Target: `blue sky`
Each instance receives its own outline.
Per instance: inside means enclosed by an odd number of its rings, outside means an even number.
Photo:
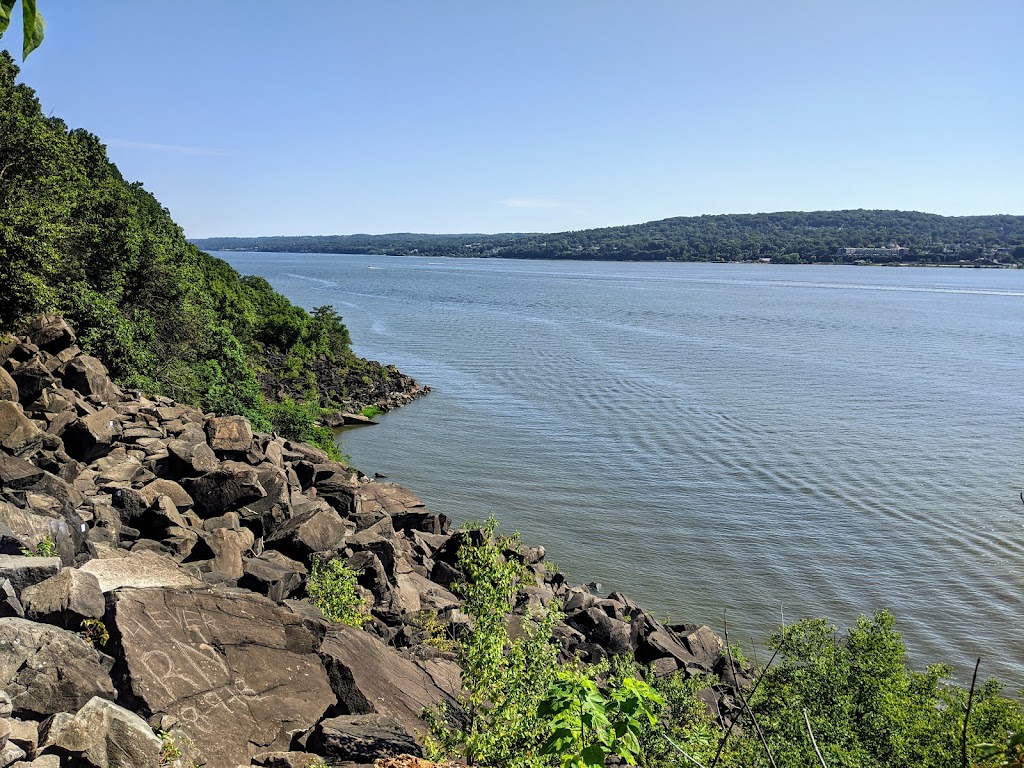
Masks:
[[[46,41],[23,65],[22,80],[36,90],[47,112],[99,135],[127,179],[143,181],[191,236],[427,232],[553,231],[623,224],[681,215],[851,208],[899,208],[953,215],[1024,212],[1024,3],[1020,0],[842,2],[527,0],[273,3],[266,1],[39,0],[48,25]],[[20,52],[20,32],[11,26],[0,45]]]

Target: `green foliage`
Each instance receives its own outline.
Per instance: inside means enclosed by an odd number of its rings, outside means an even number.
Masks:
[[[1024,217],[1007,215],[950,217],[915,212],[880,210],[849,210],[679,217],[633,225],[545,234],[445,235],[400,234],[298,237],[217,238],[196,241],[209,249],[331,253],[381,253],[435,257],[464,256],[518,258],[651,261],[756,261],[765,257],[775,262],[806,263],[867,261],[885,263],[896,260],[892,254],[848,254],[842,249],[883,247],[895,242],[908,249],[899,253],[898,261],[929,263],[950,263],[981,258],[1008,264],[1024,258],[1012,250],[1024,241]]]
[[[365,612],[366,602],[356,591],[358,572],[352,569],[345,560],[336,557],[328,560],[315,555],[307,586],[307,592],[311,601],[327,619],[360,628],[370,619],[369,615]]]
[[[425,745],[433,759],[460,759],[473,766],[534,766],[551,764],[541,751],[550,731],[550,721],[538,712],[558,672],[557,652],[552,640],[552,629],[560,614],[554,610],[544,610],[537,615],[521,617],[521,634],[513,640],[506,624],[517,590],[535,583],[532,573],[518,559],[506,557],[506,552],[518,546],[518,536],[497,536],[493,517],[478,528],[463,532],[467,540],[459,550],[458,565],[466,577],[454,589],[465,600],[461,609],[473,619],[471,631],[458,641],[457,651],[463,672],[463,690],[457,708],[424,712],[430,732]]]
[[[641,764],[648,766],[657,766],[678,763],[681,752],[706,766],[711,762],[722,734],[721,730],[708,713],[707,706],[697,694],[720,683],[715,676],[698,674],[687,677],[682,671],[662,678],[651,676],[650,685],[666,701],[661,720],[656,726],[645,728],[641,734]]]
[[[109,633],[105,625],[100,619],[88,618],[82,621],[81,626],[81,635],[89,642],[98,648],[104,647],[109,640]]]
[[[160,750],[160,755],[161,765],[169,765],[183,756],[183,752],[177,744],[173,735],[165,730],[159,729],[156,733],[161,745]]]
[[[1014,734],[1004,743],[987,743],[979,744],[980,757],[984,765],[996,766],[1000,768],[1024,768],[1024,732]]]
[[[374,405],[370,405],[362,409],[360,414],[365,417],[371,419],[384,412],[381,409]]]
[[[811,619],[783,628],[772,636],[768,645],[779,652],[779,662],[767,671],[750,704],[779,766],[818,766],[802,714],[806,708],[817,743],[829,767],[876,765],[903,768],[958,765],[968,692],[946,681],[950,668],[936,665],[921,673],[912,672],[905,666],[904,647],[891,614],[882,611],[871,618],[862,617],[843,639],[825,619]],[[972,765],[982,759],[981,743],[1006,743],[1011,733],[1024,731],[1024,716],[1019,703],[1001,696],[998,682],[990,680],[975,691],[968,733]],[[759,741],[748,733],[729,744],[728,765],[756,766],[768,764]]]
[[[44,37],[45,25],[42,15],[38,12],[36,0],[21,0],[23,27],[23,60],[40,45]],[[10,24],[12,13],[16,0],[0,0],[0,37],[4,33]]]
[[[562,768],[602,768],[609,757],[615,755],[634,765],[641,750],[640,737],[646,724],[647,728],[658,723],[657,713],[665,703],[664,699],[643,681],[633,677],[627,677],[602,689],[595,682],[580,675],[568,673],[559,676],[539,710],[539,716],[550,719],[552,731],[543,748],[543,754],[560,755]]]
[[[424,632],[427,637],[423,640],[423,644],[444,652],[453,652],[457,650],[458,646],[451,632],[450,624],[441,620],[436,610],[421,610],[418,614],[414,625]]]
[[[738,643],[734,643],[729,645],[727,657],[730,657],[735,664],[741,667],[746,664],[746,658],[743,653],[741,645]]]
[[[45,535],[39,539],[33,548],[21,547],[20,551],[23,556],[32,557],[53,557],[58,555],[56,543],[51,536]]]

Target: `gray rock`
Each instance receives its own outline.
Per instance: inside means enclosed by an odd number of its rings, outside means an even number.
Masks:
[[[63,317],[55,314],[46,313],[35,318],[21,330],[21,333],[40,349],[52,354],[56,354],[73,346],[77,340],[76,334]]]
[[[42,444],[42,430],[26,417],[19,403],[4,400],[0,400],[0,446],[8,452],[21,455]]]
[[[57,575],[61,568],[61,559],[57,557],[32,557],[16,555],[0,555],[0,580],[9,579],[19,597],[25,588],[43,581]]]
[[[179,483],[165,479],[155,479],[140,489],[140,494],[148,506],[153,504],[157,497],[161,495],[168,496],[179,509],[185,509],[191,507],[195,502]]]
[[[18,746],[11,742],[4,744],[0,741],[0,766],[10,766],[20,761],[28,755]]]
[[[60,712],[76,711],[94,696],[112,699],[116,695],[109,674],[114,660],[99,651],[77,634],[52,626],[15,618],[1,618],[0,623],[0,686],[11,696],[14,715],[38,719]]]
[[[39,724],[31,720],[25,720],[13,719],[8,721],[10,726],[9,740],[22,749],[26,754],[27,758],[31,759],[35,757],[38,751],[39,733]]]
[[[66,452],[74,459],[85,462],[101,457],[108,453],[114,441],[121,433],[120,417],[114,409],[108,407],[83,417],[70,424],[62,433]]]
[[[17,490],[31,487],[46,473],[30,462],[0,451],[0,489]]]
[[[309,736],[307,747],[324,756],[330,764],[346,761],[358,763],[371,763],[378,758],[393,757],[404,754],[422,756],[422,751],[416,740],[411,737],[399,723],[385,715],[375,714],[365,714],[335,717],[322,720]]]
[[[50,524],[53,518],[35,513],[26,509],[20,509],[10,504],[0,501],[0,554],[20,554],[22,548],[30,548],[42,538],[51,534]]]
[[[200,583],[181,571],[173,560],[153,552],[141,551],[131,553],[126,557],[94,559],[82,565],[79,570],[92,574],[97,578],[102,592],[107,593],[122,587],[146,588],[151,587],[185,587],[196,586]]]
[[[95,768],[158,768],[161,764],[161,743],[145,720],[136,714],[105,699],[94,696],[73,716],[55,717],[49,724],[43,739],[43,747],[71,755],[85,765]]]
[[[306,560],[314,553],[341,547],[350,530],[337,512],[325,504],[298,514],[265,539],[265,545],[269,548],[276,549],[295,559]]]
[[[10,717],[13,711],[13,705],[9,694],[4,689],[0,689],[0,717]]]
[[[15,401],[19,400],[19,393],[17,385],[6,370],[0,367],[0,400],[9,401]]]
[[[67,387],[87,396],[91,396],[101,403],[115,403],[119,398],[119,390],[114,386],[104,365],[96,358],[86,355],[80,355],[65,365],[60,372]]]
[[[5,578],[0,583],[0,618],[7,617],[24,617],[24,609],[10,580]]]
[[[225,416],[211,418],[206,425],[206,430],[209,444],[214,451],[231,452],[244,452],[249,450],[252,445],[254,436],[249,421],[241,416]]]
[[[260,484],[257,472],[249,466],[236,462],[228,461],[222,463],[218,469],[196,478],[183,479],[182,484],[184,488],[194,500],[195,510],[202,517],[214,517],[236,510],[248,503],[262,498],[267,494]]]
[[[434,665],[428,674],[423,664],[400,656],[378,639],[370,634],[342,624],[333,624],[319,648],[326,667],[333,691],[338,698],[337,714],[375,714],[386,715],[399,725],[408,737],[414,739],[427,732],[420,713],[427,707],[435,708],[441,703],[454,706],[460,686],[460,669],[456,663],[447,661]]]
[[[301,620],[263,597],[242,591],[153,589],[120,589],[111,596],[111,614],[122,644],[126,694],[148,712],[176,717],[178,726],[196,742],[198,750],[212,766],[231,766],[247,762],[257,752],[288,749],[293,732],[310,728],[336,700],[316,651],[317,639]]]
[[[265,595],[276,602],[289,598],[301,588],[307,576],[307,568],[301,563],[273,550],[267,550],[255,558],[246,558],[243,565],[243,575],[238,581],[239,586]]]
[[[57,575],[22,590],[20,597],[28,619],[50,623],[77,630],[84,618],[101,618],[105,610],[105,603],[98,579],[94,574],[75,568],[65,568]]]
[[[314,753],[290,751],[286,752],[279,751],[277,752],[266,752],[255,755],[252,760],[253,765],[263,766],[263,768],[308,768],[312,765],[316,765],[316,759],[323,759]]]
[[[167,448],[174,470],[181,476],[190,476],[199,475],[216,470],[220,464],[212,448],[206,442],[193,442],[179,439],[167,442]]]

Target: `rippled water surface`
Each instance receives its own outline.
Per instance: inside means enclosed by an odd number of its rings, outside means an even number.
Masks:
[[[976,655],[1014,690],[1024,687],[1024,372],[1024,271],[747,265],[548,262],[222,253],[242,273],[260,274],[302,307],[333,304],[347,321],[358,354],[394,364],[435,389],[429,397],[382,418],[380,426],[345,432],[343,448],[360,468],[409,485],[435,509],[463,521],[493,513],[530,543],[542,543],[571,579],[625,591],[663,616],[720,626],[726,610],[733,640],[759,641],[784,618],[826,614],[842,627],[879,607],[894,610],[915,663],[950,661],[962,676]]]

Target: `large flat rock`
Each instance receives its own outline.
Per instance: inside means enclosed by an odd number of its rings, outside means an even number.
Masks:
[[[316,638],[300,619],[265,598],[242,590],[134,589],[116,590],[111,599],[113,622],[121,638],[127,691],[147,711],[176,718],[176,727],[191,737],[210,766],[231,766],[246,763],[258,752],[288,749],[292,732],[311,728],[336,701],[316,650]]]
[[[413,740],[427,731],[420,714],[426,708],[436,708],[442,702],[453,706],[461,684],[460,669],[455,662],[436,661],[429,666],[403,657],[372,635],[342,624],[332,626],[321,645],[320,651],[329,673],[331,684],[338,698],[338,710],[346,714],[374,714],[385,715],[400,726]]]
[[[144,588],[159,587],[188,587],[197,586],[201,583],[182,572],[174,561],[157,553],[144,550],[130,553],[127,557],[116,557],[91,560],[81,566],[80,570],[95,576],[99,582],[101,591],[105,593],[124,587]]]

